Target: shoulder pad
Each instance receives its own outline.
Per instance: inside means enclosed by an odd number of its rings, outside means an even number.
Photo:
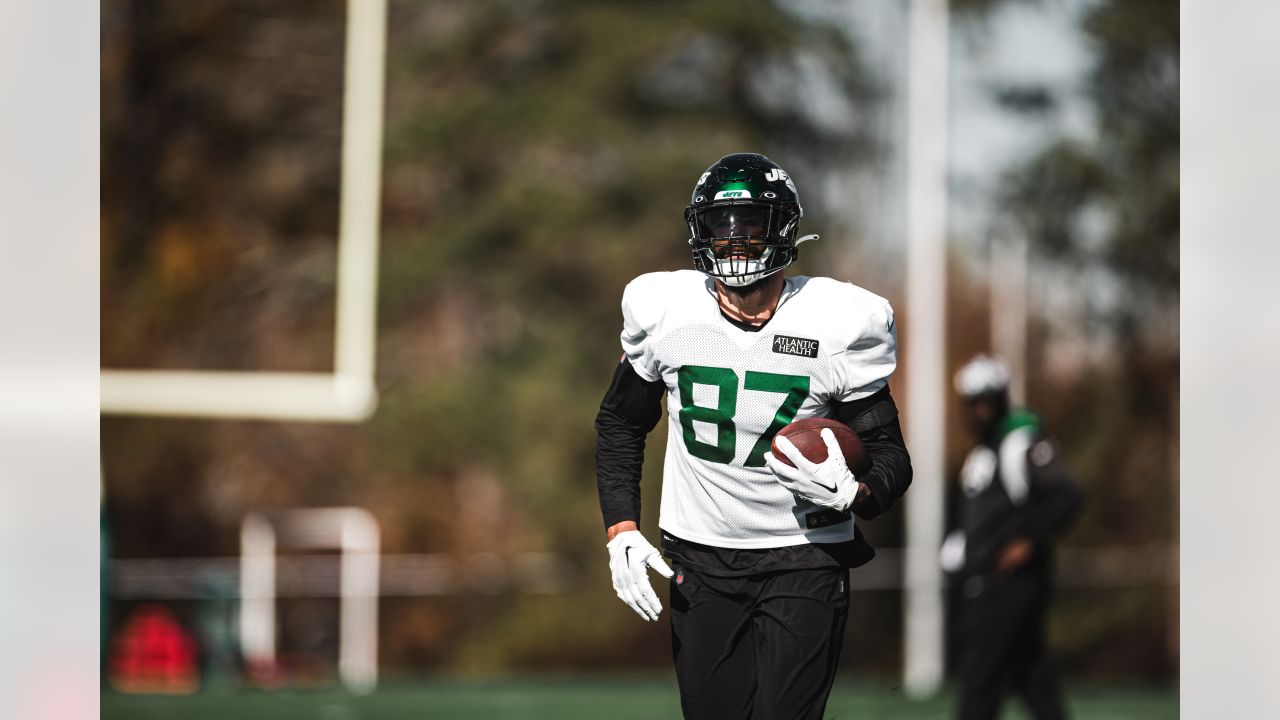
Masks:
[[[887,300],[857,285],[824,277],[793,276],[790,280],[796,285],[796,299],[809,307],[834,311],[823,314],[832,342],[829,352],[838,353],[853,350],[865,350],[886,343],[896,346],[896,330],[892,308]]]

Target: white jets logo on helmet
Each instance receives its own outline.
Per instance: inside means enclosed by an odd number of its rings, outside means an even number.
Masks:
[[[798,193],[795,184],[786,172],[779,168],[772,168],[766,172],[765,179],[770,182],[784,181],[789,190],[793,193]]]

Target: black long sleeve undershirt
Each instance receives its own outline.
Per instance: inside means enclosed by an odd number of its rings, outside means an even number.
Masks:
[[[872,519],[884,513],[904,494],[912,481],[913,471],[888,385],[864,399],[835,404],[834,418],[852,426],[859,426],[858,419],[869,411],[875,412],[886,403],[893,408],[891,420],[857,432],[872,462],[871,470],[857,480],[868,485],[872,494],[856,499],[851,509],[862,519]]]
[[[1079,514],[1084,501],[1083,492],[1063,459],[1055,454],[1048,463],[1042,466],[1028,461],[1029,495],[1025,503],[1007,509],[994,517],[979,517],[979,521],[966,529],[966,561],[962,574],[991,573],[1002,550],[1013,539],[1023,537],[1031,541],[1037,556],[1045,555],[1054,536],[1063,533]]]
[[[595,420],[597,435],[596,459],[599,500],[606,528],[627,520],[640,522],[640,485],[646,436],[659,422],[665,385],[659,381],[646,381],[637,374],[631,364],[624,359],[619,364]],[[851,509],[861,518],[872,519],[889,509],[906,490],[912,480],[912,469],[895,411],[891,420],[860,431],[859,436],[872,460],[872,470],[859,480],[869,486],[872,493],[857,500]],[[883,413],[886,402],[892,408],[893,401],[888,386],[864,399],[834,405],[835,417],[848,425],[856,425],[858,418],[876,407]]]
[[[599,500],[606,528],[627,520],[640,522],[640,487],[646,435],[657,425],[661,415],[661,402],[666,386],[660,381],[649,382],[640,377],[629,362],[623,359],[618,365],[609,388],[604,397],[595,421],[597,434],[596,459]]]

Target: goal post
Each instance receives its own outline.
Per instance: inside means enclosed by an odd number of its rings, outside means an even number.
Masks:
[[[334,373],[304,373],[233,371],[102,369],[100,406],[102,414],[346,422],[365,421],[376,408],[377,396],[374,380],[380,189],[385,74],[386,0],[348,0],[347,13],[336,297]]]

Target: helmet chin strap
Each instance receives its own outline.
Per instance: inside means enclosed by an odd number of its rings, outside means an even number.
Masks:
[[[746,261],[748,271],[736,275],[724,271],[725,267],[730,267],[731,260],[715,260],[716,268],[722,272],[717,275],[717,279],[732,287],[740,287],[752,284],[766,275],[768,271],[763,267],[764,263],[756,260]]]
[[[736,288],[749,286],[767,277],[783,270],[783,267],[780,267],[767,270],[735,276],[730,275],[724,276],[714,276],[716,280],[720,281],[727,286]]]
[[[716,279],[727,286],[734,287],[745,287],[753,284],[763,278],[764,274],[750,274],[741,276],[717,276]]]
[[[808,241],[821,239],[818,234],[810,234],[801,237],[796,240],[795,245],[798,246],[803,243]]]

